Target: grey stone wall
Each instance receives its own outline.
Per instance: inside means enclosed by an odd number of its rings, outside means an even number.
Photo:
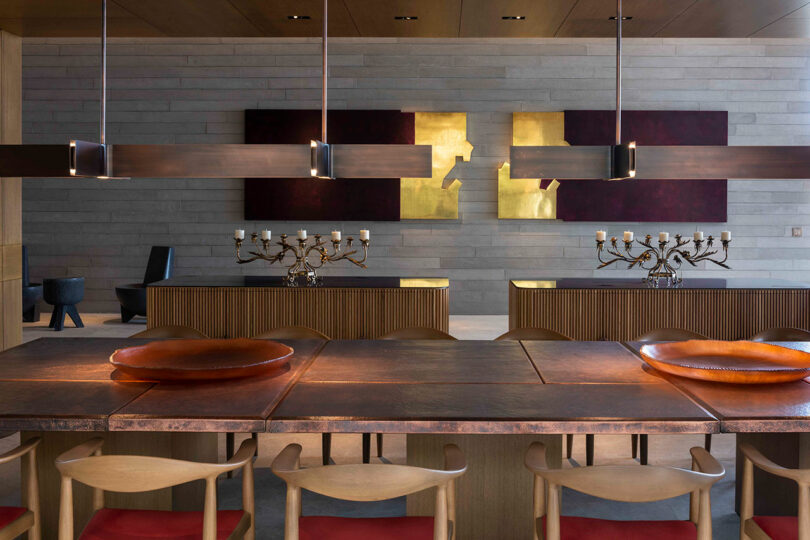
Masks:
[[[242,180],[26,180],[23,195],[24,242],[30,247],[32,278],[78,274],[88,278],[84,311],[117,311],[113,285],[141,279],[150,245],[172,245],[177,248],[176,275],[280,272],[262,265],[236,266],[230,238],[236,226],[292,232],[302,227],[315,231],[372,229],[373,247],[368,275],[445,276],[452,280],[451,307],[453,314],[506,313],[508,278],[595,275],[593,232],[606,224],[497,220],[497,165],[508,158],[512,111],[555,111],[570,108],[612,108],[614,97],[613,40],[593,39],[485,40],[337,39],[330,41],[330,108],[394,108],[409,111],[467,111],[469,139],[475,147],[470,163],[463,165],[460,220],[387,223],[244,223]],[[242,143],[244,108],[319,108],[319,41],[310,39],[114,39],[110,41],[108,143]],[[729,144],[810,144],[810,40],[736,39],[732,40],[630,39],[625,41],[624,104],[626,109],[729,110]],[[810,226],[809,181],[730,181],[728,227],[734,232],[730,271],[702,268],[686,275],[750,276],[804,279],[810,263],[810,240],[791,237],[791,228]],[[98,126],[98,44],[90,39],[26,39],[24,45],[24,142],[29,143],[64,143],[70,138],[96,139]],[[698,227],[717,234],[725,224],[607,224],[609,236],[629,228],[639,234],[663,230],[689,234]],[[598,275],[629,275],[618,268]],[[332,273],[358,272],[342,266]]]

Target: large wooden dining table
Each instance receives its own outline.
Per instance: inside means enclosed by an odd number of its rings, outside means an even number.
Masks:
[[[655,434],[740,432],[765,450],[775,443],[795,446],[802,465],[806,431],[810,433],[810,384],[803,382],[771,386],[735,387],[666,378],[645,367],[634,343],[604,342],[378,341],[371,340],[285,341],[296,350],[287,367],[272,376],[225,381],[167,384],[126,379],[108,361],[111,352],[146,340],[101,338],[43,338],[0,353],[0,430],[16,430],[43,437],[39,468],[42,486],[45,538],[55,538],[60,483],[52,459],[64,450],[93,436],[105,437],[105,452],[135,453],[216,461],[219,432],[317,433],[407,433],[407,459],[410,464],[441,467],[441,446],[454,441],[468,455],[469,471],[458,483],[458,538],[531,538],[531,476],[523,467],[523,454],[532,440],[544,440],[552,451],[551,463],[561,463],[561,433]],[[191,485],[142,495],[108,495],[108,503],[139,507],[188,509],[200,500],[200,486]],[[429,494],[408,497],[409,514],[433,512]],[[90,494],[76,491],[77,523],[88,516]],[[789,343],[784,345],[810,350],[810,343]]]

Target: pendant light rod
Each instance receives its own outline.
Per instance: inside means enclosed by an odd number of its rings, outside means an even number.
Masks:
[[[323,0],[323,25],[322,48],[322,110],[321,119],[322,123],[321,142],[327,143],[327,91],[328,47],[328,0]]]
[[[101,30],[101,55],[100,59],[101,71],[101,85],[100,108],[100,144],[106,144],[106,95],[107,75],[106,71],[107,53],[107,0],[102,0],[101,5],[101,17],[102,21]]]
[[[617,0],[616,17],[616,100],[615,145],[621,145],[621,118],[622,96],[622,5],[622,0]]]

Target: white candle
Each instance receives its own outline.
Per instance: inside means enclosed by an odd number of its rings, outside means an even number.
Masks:
[[[271,238],[271,231],[267,229],[266,229],[262,231],[261,236],[262,240],[267,240],[268,242]]]
[[[336,230],[331,232],[331,235],[332,241],[336,242],[340,242],[341,240],[341,231]]]
[[[605,241],[606,239],[606,231],[603,231],[600,230],[596,231],[596,240],[599,241]]]
[[[297,238],[300,240],[306,240],[307,238],[307,231],[302,229],[297,231]]]
[[[721,234],[721,240],[724,241],[730,241],[731,239],[731,232],[729,231],[722,231]]]
[[[659,242],[668,242],[669,240],[669,233],[667,232],[660,232],[659,235]]]
[[[361,229],[360,232],[360,240],[368,241],[370,236],[370,231],[366,229]]]
[[[695,231],[693,235],[693,239],[696,241],[703,241],[704,239],[704,233],[701,231]]]
[[[632,242],[634,238],[634,233],[631,231],[624,231],[623,238],[625,242]]]
[[[238,240],[244,240],[245,236],[245,231],[242,229],[236,229],[234,234],[234,238]]]

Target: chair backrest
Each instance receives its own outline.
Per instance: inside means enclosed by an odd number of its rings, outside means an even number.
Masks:
[[[382,335],[377,339],[386,340],[456,340],[456,338],[445,332],[436,329],[424,327],[408,327],[395,330]]]
[[[710,488],[725,475],[725,471],[721,464],[704,449],[699,447],[691,448],[693,470],[666,467],[629,465],[589,466],[570,469],[550,469],[547,465],[545,444],[534,442],[526,453],[525,466],[535,474],[535,521],[547,513],[547,540],[559,540],[559,519],[560,511],[559,488],[565,487],[604,499],[626,502],[649,502],[667,499],[690,493],[690,518],[698,527],[698,540],[711,540]]]
[[[289,326],[287,327],[280,327],[271,329],[253,336],[254,339],[310,339],[329,340],[330,338],[324,334],[312,328],[301,326]]]
[[[30,278],[29,267],[27,246],[23,245],[22,248],[22,286],[25,287],[29,286],[30,282]]]
[[[797,328],[769,328],[771,329],[764,330],[756,334],[750,338],[750,341],[760,342],[775,341],[810,341],[810,332]]]
[[[216,477],[222,474],[244,467],[243,479],[248,489],[243,489],[243,503],[245,512],[249,513],[252,521],[254,514],[253,502],[252,465],[257,443],[251,439],[244,441],[237,453],[226,463],[200,463],[159,457],[128,455],[101,455],[102,438],[94,438],[59,455],[54,462],[62,478],[62,487],[60,507],[59,540],[73,540],[73,515],[72,480],[77,481],[93,488],[93,509],[97,510],[103,507],[104,500],[103,491],[131,493],[157,490],[197,480],[206,480],[203,536],[203,540],[216,539]]]
[[[454,445],[445,446],[445,470],[436,470],[402,465],[372,464],[329,465],[305,469],[299,469],[301,445],[290,444],[276,457],[271,466],[274,473],[287,482],[288,494],[285,534],[285,540],[298,540],[298,518],[301,513],[301,488],[334,498],[355,501],[376,501],[389,499],[436,487],[436,508],[434,518],[434,540],[444,540],[448,539],[449,522],[455,522],[455,499],[454,480],[466,472],[466,461],[460,449]]]
[[[563,340],[570,341],[571,338],[555,331],[545,328],[523,327],[513,329],[497,337],[495,340],[523,340],[527,341],[536,340]]]
[[[166,325],[152,328],[137,333],[130,336],[130,338],[166,339],[170,338],[191,339],[206,339],[208,336],[197,330],[189,327],[172,325]]]
[[[682,341],[700,339],[708,339],[707,337],[699,333],[688,330],[677,328],[660,328],[645,333],[635,339],[634,341],[648,342],[659,341]]]
[[[29,540],[41,540],[41,523],[38,472],[36,451],[41,442],[41,438],[35,437],[27,440],[17,447],[0,455],[0,465],[20,459],[25,460],[22,470],[22,500],[29,511],[9,525],[14,525],[16,533],[11,537],[15,537],[27,530]],[[0,538],[12,538],[4,535],[12,532],[0,526]]]
[[[170,278],[172,274],[174,254],[174,248],[166,246],[152,246],[143,281],[144,285],[158,281]]]

